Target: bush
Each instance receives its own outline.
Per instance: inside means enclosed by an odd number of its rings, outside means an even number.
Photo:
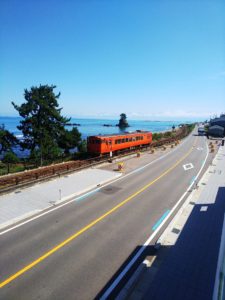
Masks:
[[[164,134],[165,139],[166,138],[168,138],[172,136],[172,132],[170,131],[166,132]]]
[[[19,162],[19,159],[15,153],[11,151],[8,152],[7,151],[2,160],[3,163],[7,164],[7,171],[9,174],[10,168],[10,164],[14,164]]]
[[[155,141],[160,140],[163,136],[163,134],[161,133],[153,133],[152,137],[154,141],[155,139]]]

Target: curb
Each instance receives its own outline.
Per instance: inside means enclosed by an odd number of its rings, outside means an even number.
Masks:
[[[102,185],[107,184],[122,176],[122,173],[118,173],[116,177],[99,182],[97,185],[95,184],[88,187],[83,190],[80,191],[65,197],[60,200],[51,201],[51,204],[42,209],[36,209],[20,216],[14,218],[9,221],[0,224],[0,230],[3,230],[9,227],[27,219],[31,217],[34,217],[43,212],[48,211],[48,209],[52,208],[71,200],[76,197],[78,197],[78,198],[73,200],[75,201],[79,201],[79,196],[80,197],[84,197],[87,193],[87,196],[93,190],[99,187],[99,189]],[[2,232],[0,232],[1,236]]]

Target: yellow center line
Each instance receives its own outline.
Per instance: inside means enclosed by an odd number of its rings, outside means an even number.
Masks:
[[[171,167],[168,169],[155,179],[147,184],[139,190],[124,200],[107,212],[99,217],[68,238],[51,249],[35,260],[6,279],[4,281],[0,282],[0,288],[2,288],[6,285],[14,280],[32,268],[50,256],[72,241],[92,227],[120,208],[121,207],[144,191],[160,179],[166,175],[170,172],[181,162],[188,156],[189,156],[193,149],[193,147],[191,147],[191,149],[180,159]]]

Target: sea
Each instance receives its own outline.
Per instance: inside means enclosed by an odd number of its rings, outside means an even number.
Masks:
[[[92,135],[117,134],[124,132],[119,129],[120,128],[115,125],[118,124],[118,120],[106,119],[71,118],[70,123],[74,124],[80,124],[77,127],[79,131],[82,135],[82,139],[86,139],[87,137]],[[171,129],[173,125],[177,126],[182,123],[191,123],[187,121],[162,121],[140,120],[131,120],[127,119],[130,127],[125,129],[126,132],[132,132],[137,130],[141,130],[155,132],[159,132],[166,131]],[[18,129],[17,127],[22,119],[19,117],[5,117],[1,116],[0,119],[0,125],[4,124],[5,128],[14,134],[18,139],[22,139],[23,137],[22,133]],[[19,157],[26,157],[27,153],[22,152],[18,149],[16,149],[16,152]],[[72,128],[72,126],[67,126],[68,129]],[[111,125],[109,126],[103,126],[105,125]]]

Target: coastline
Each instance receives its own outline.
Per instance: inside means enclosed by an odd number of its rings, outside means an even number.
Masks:
[[[82,139],[86,140],[88,136],[103,134],[101,135],[120,134],[129,131],[133,132],[137,130],[149,131],[153,133],[163,133],[167,131],[171,131],[173,125],[177,126],[183,122],[179,121],[162,121],[156,120],[158,121],[142,120],[127,120],[130,126],[122,130],[117,126],[118,120],[114,119],[93,119],[71,118],[70,123],[80,124],[77,127],[79,131],[82,135]],[[17,129],[19,122],[23,118],[17,117],[0,117],[0,124],[4,124],[6,129],[13,133],[18,139],[22,139],[23,137],[22,133]],[[15,153],[21,158],[26,158],[29,154],[17,148],[14,148]],[[73,126],[68,126],[67,129],[69,130],[73,128]],[[113,126],[104,126],[104,124],[109,124]]]

